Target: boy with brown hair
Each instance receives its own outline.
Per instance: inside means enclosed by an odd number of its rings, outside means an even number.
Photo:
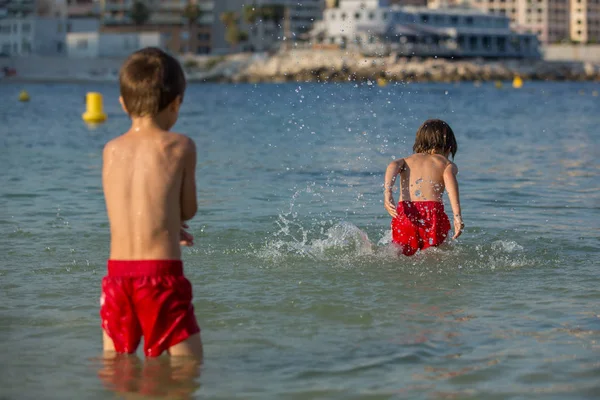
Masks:
[[[144,352],[147,357],[155,357],[166,351],[172,356],[192,356],[202,360],[203,348],[192,302],[192,288],[190,282],[184,277],[180,245],[192,246],[194,238],[183,229],[188,227],[184,222],[192,218],[197,210],[195,178],[196,150],[194,142],[186,136],[169,131],[177,120],[186,85],[185,76],[177,60],[157,48],[146,48],[132,54],[122,66],[119,77],[121,106],[131,119],[131,128],[124,134],[108,142],[104,147],[102,179],[111,236],[107,275],[102,279],[101,312],[104,352],[134,353],[144,336]]]

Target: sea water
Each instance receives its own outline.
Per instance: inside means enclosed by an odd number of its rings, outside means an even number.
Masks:
[[[523,89],[495,89],[492,84],[391,84],[385,87],[350,82],[345,84],[189,85],[176,129],[191,136],[198,146],[198,215],[189,223],[197,244],[184,251],[185,271],[193,285],[196,314],[202,329],[206,360],[202,369],[161,358],[144,363],[142,356],[102,360],[98,309],[101,279],[105,272],[110,237],[101,186],[101,146],[128,128],[128,120],[118,107],[118,87],[113,84],[8,84],[0,86],[0,399],[102,399],[137,395],[163,398],[260,399],[384,399],[393,398],[476,399],[591,399],[600,397],[600,180],[599,85],[591,83],[527,83]],[[416,129],[426,118],[446,119],[457,136],[460,193],[466,230],[460,239],[411,257],[399,256],[390,244],[390,219],[383,206],[383,174],[390,160],[411,154]],[[109,121],[99,127],[87,127],[80,118],[88,90],[102,92]],[[21,88],[30,92],[30,103],[16,101]]]

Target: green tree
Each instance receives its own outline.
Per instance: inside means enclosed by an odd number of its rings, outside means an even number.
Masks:
[[[241,32],[239,26],[239,17],[237,13],[230,11],[221,14],[220,19],[226,28],[225,33],[225,40],[231,45],[232,50],[240,43],[241,39]]]
[[[248,40],[248,35],[245,31],[240,31],[238,24],[232,24],[227,27],[225,34],[225,39],[231,46],[233,50],[239,43],[244,42]]]
[[[202,16],[203,12],[200,8],[197,3],[196,3],[189,0],[183,10],[182,15],[185,19],[187,23],[188,29],[188,51],[195,53],[192,48],[194,43],[194,29],[197,25],[198,21]]]
[[[129,12],[129,17],[137,27],[143,26],[150,19],[151,11],[144,1],[138,0],[133,3],[132,7]]]
[[[260,11],[255,4],[251,4],[253,5],[248,5],[244,7],[243,12],[243,17],[244,21],[250,24],[254,24],[256,22],[260,15]]]
[[[220,15],[220,19],[223,24],[227,27],[234,24],[237,24],[238,18],[236,13],[231,11],[226,11],[228,12],[224,12]]]

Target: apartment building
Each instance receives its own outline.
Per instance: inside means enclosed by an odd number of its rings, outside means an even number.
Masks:
[[[600,0],[571,0],[570,5],[570,30],[571,40],[575,42],[586,43],[600,43]]]
[[[67,25],[66,16],[66,3],[61,1],[43,0],[0,0],[0,54],[7,56],[20,56],[33,54],[46,55],[67,55],[65,46]]]
[[[341,0],[338,7],[325,10],[323,20],[315,24],[312,34],[315,43],[355,49],[365,54],[395,54],[413,56],[513,58],[540,58],[538,39],[533,34],[516,32],[510,28],[510,22],[507,17],[483,12],[475,9],[442,7],[437,9],[409,6],[387,6],[387,2],[380,0]]]
[[[148,19],[143,25],[136,25],[130,16],[130,12],[134,6],[135,0],[100,0],[101,33],[120,33],[159,32],[163,37],[166,49],[174,53],[185,53],[206,54],[212,51],[212,31],[214,2],[209,0],[149,0],[144,2],[151,11]],[[196,24],[190,25],[182,13],[189,2],[197,4],[201,11],[201,15]]]
[[[536,34],[542,43],[550,44],[564,42],[595,43],[600,42],[600,0],[467,0],[468,5],[492,13],[504,15],[510,18],[513,27],[522,31]],[[441,2],[450,1],[458,2],[463,0],[429,0],[429,7],[437,7]]]
[[[67,0],[67,13],[69,18],[98,18],[100,14],[100,2],[97,0]]]
[[[478,8],[486,12],[507,16],[511,21],[512,26],[516,29],[522,31],[536,34],[542,43],[553,43],[568,40],[570,36],[569,29],[570,18],[569,17],[569,0],[470,0],[468,4],[473,7]]]

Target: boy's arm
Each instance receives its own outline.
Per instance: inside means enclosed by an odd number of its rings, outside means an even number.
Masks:
[[[464,224],[462,220],[460,203],[459,190],[456,174],[458,173],[458,168],[454,163],[450,163],[445,169],[443,174],[444,182],[447,191],[454,217],[454,229],[455,233],[453,239],[457,238],[461,235],[464,228]]]
[[[196,189],[195,174],[197,157],[195,144],[192,139],[188,138],[187,139],[186,147],[184,152],[183,169],[181,193],[181,216],[182,222],[193,218],[197,211],[197,204]]]
[[[398,174],[404,166],[404,159],[399,159],[391,162],[388,166],[386,170],[384,182],[384,206],[392,218],[397,217],[396,205],[393,196],[392,191]]]
[[[106,202],[106,192],[107,184],[109,181],[109,167],[112,163],[111,159],[114,151],[113,142],[114,141],[110,141],[104,145],[102,156],[102,181],[103,191],[105,198]]]

